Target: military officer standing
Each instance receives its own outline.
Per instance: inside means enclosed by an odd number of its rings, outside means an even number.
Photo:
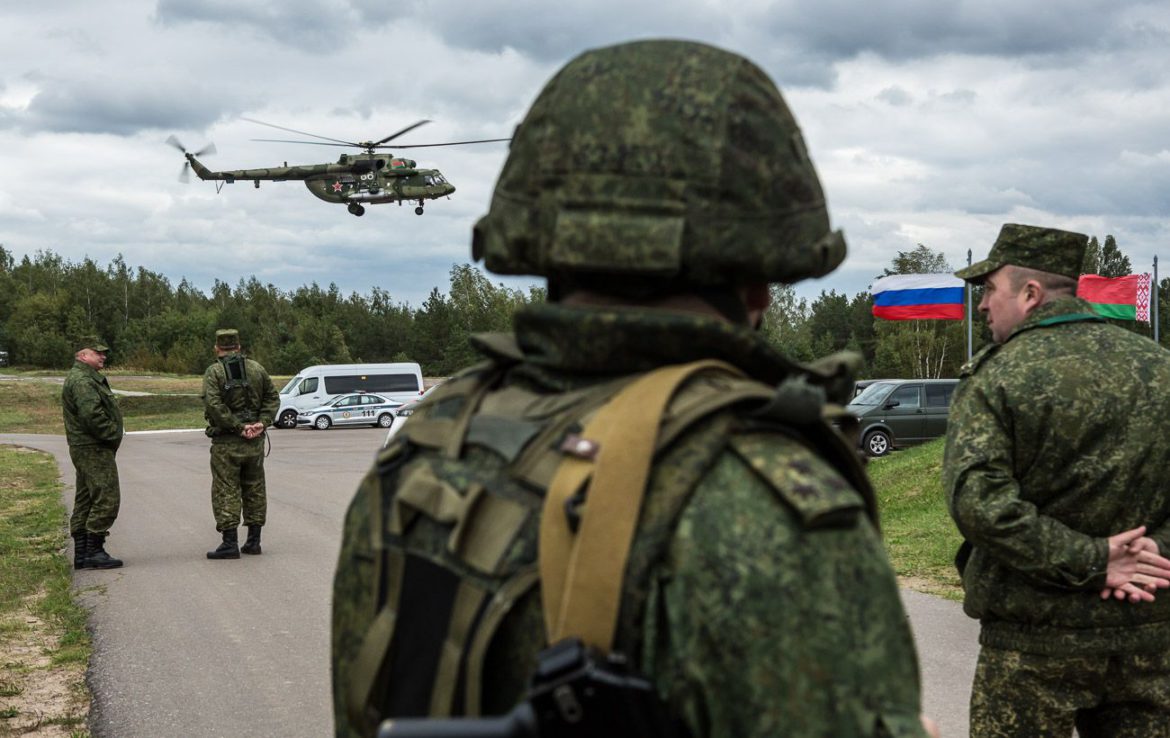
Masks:
[[[216,549],[207,553],[208,559],[239,559],[241,553],[261,555],[261,530],[266,521],[266,496],[264,466],[266,428],[271,425],[279,406],[279,396],[266,370],[257,362],[242,356],[238,330],[232,329],[217,330],[215,340],[216,362],[209,366],[203,377],[203,396],[207,426],[205,432],[211,439],[212,506],[217,529],[222,535],[222,541]],[[241,516],[248,530],[247,540],[242,547],[237,541]]]
[[[74,569],[104,569],[121,567],[123,562],[104,551],[104,542],[119,512],[120,502],[119,478],[115,457],[124,435],[123,417],[115,397],[106,379],[100,372],[104,368],[109,349],[101,339],[90,336],[79,342],[73,366],[66,377],[62,391],[63,420],[70,456],[76,471],[74,506],[70,521],[70,532],[75,544]]]
[[[336,736],[373,735],[382,719],[407,716],[500,715],[516,707],[543,647],[577,636],[593,647],[623,653],[673,718],[694,736],[860,738],[924,736],[914,644],[876,525],[873,494],[854,449],[823,420],[824,396],[852,388],[842,364],[802,367],[775,352],[755,329],[774,282],[789,283],[830,273],[846,254],[843,236],[830,228],[826,203],[794,118],[771,80],[748,59],[701,43],[644,41],[590,51],[573,60],[548,83],[517,130],[488,214],[476,224],[471,251],[493,272],[547,277],[549,303],[528,305],[514,315],[514,333],[475,337],[485,361],[436,388],[380,456],[349,507],[334,584],[333,673]],[[600,733],[612,714],[576,706],[573,690],[557,689],[563,717]],[[632,735],[640,721],[630,720],[609,735]],[[587,735],[578,725],[539,733]]]
[[[944,462],[944,484],[952,514],[966,541],[958,559],[963,576],[965,613],[981,621],[980,652],[971,700],[972,738],[1052,738],[1072,736],[1074,725],[1081,738],[1165,738],[1170,735],[1170,595],[1158,592],[1170,583],[1170,528],[1170,432],[1170,354],[1150,340],[1106,322],[1074,294],[1088,237],[1078,233],[1026,225],[1004,224],[988,258],[956,273],[985,289],[978,309],[986,315],[995,342],[966,364],[951,407]]]

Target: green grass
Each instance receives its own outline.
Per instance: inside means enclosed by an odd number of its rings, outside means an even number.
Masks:
[[[0,446],[0,652],[4,666],[4,679],[0,681],[0,698],[6,703],[0,710],[0,718],[16,721],[17,734],[40,725],[79,726],[84,724],[88,696],[83,677],[93,648],[86,627],[86,611],[75,601],[71,586],[70,561],[66,558],[67,526],[57,467],[52,455],[19,447]],[[28,708],[27,700],[34,687],[50,677],[40,677],[48,671],[67,676],[53,678],[76,694],[76,702],[63,714],[46,715]],[[26,659],[31,647],[48,657],[48,665]],[[0,724],[0,735],[8,734]]]
[[[199,396],[177,395],[150,395],[146,396],[119,396],[118,401],[123,413],[126,431],[154,430],[184,428],[201,428],[205,426],[202,400]]]
[[[877,491],[884,539],[895,570],[906,586],[955,599],[961,598],[961,584],[953,563],[953,557],[962,540],[947,510],[941,479],[943,440],[939,439],[930,443],[897,452],[871,462],[868,468],[870,476]]]
[[[9,433],[64,434],[60,403],[61,384],[37,381],[0,381],[0,428]],[[196,394],[158,394],[143,396],[118,396],[118,403],[123,412],[125,429],[129,431],[187,428],[200,428],[205,425],[201,398]],[[111,378],[111,386],[119,388],[118,380]]]

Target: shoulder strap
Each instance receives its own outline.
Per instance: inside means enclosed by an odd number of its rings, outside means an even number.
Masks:
[[[539,540],[539,570],[547,636],[550,644],[570,634],[580,638],[587,644],[609,652],[615,633],[625,569],[637,523],[664,410],[678,387],[695,374],[709,369],[740,377],[743,373],[729,364],[712,360],[660,368],[641,377],[616,394],[586,426],[580,436],[569,436],[562,450],[566,452],[548,490],[542,512]],[[579,533],[574,535],[564,508],[587,481],[589,494]]]

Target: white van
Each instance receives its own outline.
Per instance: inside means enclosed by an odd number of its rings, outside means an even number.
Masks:
[[[418,399],[424,389],[420,365],[416,363],[340,364],[310,366],[299,372],[280,391],[281,405],[276,417],[275,426],[281,428],[296,428],[297,414],[323,405],[339,395],[364,391],[378,394],[401,403]]]

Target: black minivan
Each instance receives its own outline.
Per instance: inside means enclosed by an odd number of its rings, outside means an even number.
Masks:
[[[885,455],[894,449],[928,441],[945,435],[950,402],[959,379],[919,379],[915,380],[895,379],[870,381],[852,400],[846,409],[860,419],[860,447],[870,456],[877,457]]]

